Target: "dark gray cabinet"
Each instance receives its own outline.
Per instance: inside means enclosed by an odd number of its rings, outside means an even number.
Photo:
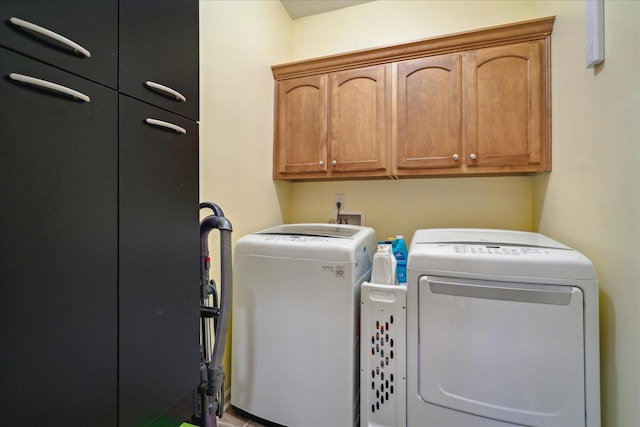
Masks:
[[[0,312],[0,403],[0,419],[3,425],[71,425],[114,426],[116,420],[117,364],[117,92],[97,84],[0,48]],[[19,76],[28,76],[60,85],[89,96],[90,102],[79,101],[63,93],[13,79]]]
[[[0,15],[2,22],[0,26],[0,45],[115,89],[117,85],[118,49],[118,0],[112,0],[0,0]],[[84,49],[85,53],[73,47],[76,45]],[[41,27],[37,31],[33,26]]]
[[[194,0],[121,0],[119,4],[119,177],[119,263],[119,326],[119,426],[153,425],[168,420],[179,420],[193,413],[194,394],[199,383],[199,313],[198,142],[198,27],[198,2]]]
[[[119,86],[121,92],[141,100],[195,120],[198,120],[198,67],[192,65],[198,63],[198,25],[198,0],[120,0],[119,58],[120,62]]]
[[[178,419],[193,410],[193,394],[199,382],[199,310],[199,249],[198,206],[198,130],[196,122],[120,94],[119,169],[120,232],[119,247],[119,279],[120,323],[119,344],[120,394],[119,417],[121,426],[147,426],[160,414]],[[148,124],[147,119],[160,121],[161,125]],[[176,126],[178,132],[166,126]]]
[[[192,414],[195,394],[199,381],[199,279],[197,90],[198,86],[197,1],[90,0],[80,1],[0,0],[0,265],[0,419],[4,425],[27,426],[36,425],[59,426],[76,425],[136,427],[177,425]],[[130,52],[118,39],[131,39],[130,24],[137,31],[154,33],[160,46],[176,43],[187,55],[171,79],[152,71],[173,67],[176,55],[150,58],[145,40]],[[187,102],[176,102],[142,82],[136,89],[127,90],[127,75],[131,69],[187,95]],[[90,51],[90,58],[21,24],[26,20],[60,34]],[[184,14],[192,18],[167,26],[166,17]],[[128,15],[143,6],[147,15]]]

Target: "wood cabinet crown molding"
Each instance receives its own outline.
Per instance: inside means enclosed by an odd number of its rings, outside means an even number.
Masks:
[[[479,29],[430,38],[402,44],[350,52],[272,66],[272,72],[275,80],[281,80],[360,67],[457,52],[490,46],[542,39],[550,36],[556,16],[547,17]]]

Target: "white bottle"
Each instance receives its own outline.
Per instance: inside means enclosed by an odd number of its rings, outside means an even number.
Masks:
[[[396,268],[397,262],[392,252],[390,245],[380,244],[379,243],[377,251],[374,255],[371,278],[371,283],[387,285],[396,285]]]

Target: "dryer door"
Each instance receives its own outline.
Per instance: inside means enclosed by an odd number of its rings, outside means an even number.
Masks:
[[[422,400],[454,410],[507,422],[533,426],[580,426],[585,424],[584,380],[583,292],[577,287],[517,283],[424,276],[419,280],[419,393]]]

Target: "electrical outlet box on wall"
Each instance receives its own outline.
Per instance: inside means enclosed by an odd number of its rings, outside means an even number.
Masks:
[[[333,214],[333,219],[336,223],[363,226],[365,225],[365,211],[355,211],[339,210],[339,216],[336,208]]]

